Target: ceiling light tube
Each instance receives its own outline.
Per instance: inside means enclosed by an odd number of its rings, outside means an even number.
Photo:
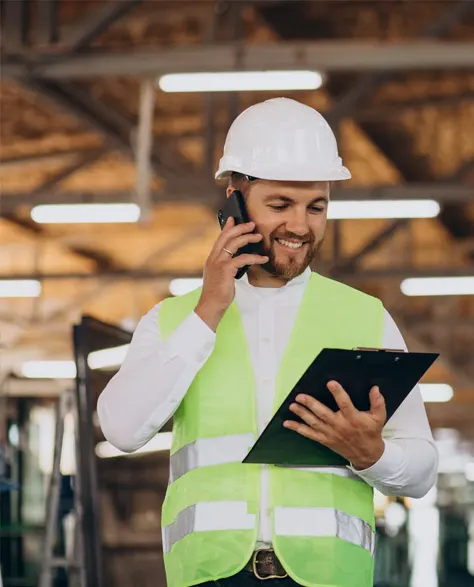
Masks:
[[[447,402],[451,400],[454,394],[453,389],[450,385],[446,384],[420,384],[420,389],[424,402],[430,403],[431,402]]]
[[[22,364],[20,370],[21,375],[26,378],[55,379],[74,379],[76,376],[76,369],[75,362],[71,360],[56,361],[40,360],[38,361],[27,361]],[[126,344],[118,347],[114,347],[93,352],[88,355],[88,364],[91,369],[101,369],[111,367],[117,367],[121,365],[125,357],[130,345]]]
[[[465,475],[467,480],[473,482],[474,482],[474,461],[470,462],[468,462],[465,466]]]
[[[22,376],[26,378],[41,379],[74,379],[76,376],[76,367],[74,361],[68,360],[62,361],[29,361],[22,363],[20,371]]]
[[[113,203],[111,204],[71,204],[49,205],[41,205],[34,207],[31,211],[31,216],[34,221],[38,223],[134,223],[138,221],[140,217],[140,209],[138,205],[131,203]]]
[[[128,343],[117,347],[113,347],[91,352],[88,356],[88,364],[91,369],[101,369],[120,366],[123,362],[130,346]]]
[[[295,70],[293,71],[252,71],[230,72],[213,72],[191,73],[168,74],[161,77],[158,82],[160,89],[165,92],[214,92],[247,91],[294,90],[312,90],[320,88],[323,83],[323,76],[319,72],[303,70]]]
[[[133,456],[139,454],[154,452],[165,451],[170,450],[172,442],[172,432],[163,432],[157,434],[145,445],[133,453],[127,453],[119,450],[107,441],[100,442],[96,445],[95,450],[96,455],[100,458],[111,458],[121,456]]]
[[[419,218],[432,218],[437,216],[440,212],[440,206],[437,201],[428,199],[421,199],[419,200],[338,200],[329,202],[328,215],[328,219],[386,219]]]
[[[0,280],[0,298],[24,298],[39,297],[41,293],[41,285],[39,281],[35,280]]]
[[[474,276],[461,276],[459,277],[438,277],[416,278],[408,278],[403,281],[400,286],[401,292],[407,296],[439,296],[474,295]]]
[[[183,295],[189,293],[202,285],[203,281],[201,278],[178,278],[170,281],[169,288],[170,293],[175,296]]]

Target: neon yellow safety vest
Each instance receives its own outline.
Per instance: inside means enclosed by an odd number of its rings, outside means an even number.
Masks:
[[[234,300],[218,326],[214,350],[194,379],[174,417],[173,440],[171,451],[170,480],[162,512],[163,552],[169,587],[186,587],[231,576],[243,569],[252,556],[257,541],[261,466],[241,463],[257,437],[255,383],[251,362],[239,313]],[[270,501],[273,525],[273,548],[290,576],[301,585],[323,587],[372,587],[375,528],[372,488],[345,467],[311,470],[270,466]],[[311,362],[324,347],[350,349],[358,346],[371,347],[382,346],[383,307],[380,301],[340,283],[312,273],[277,377],[274,410],[278,408]],[[194,309],[201,293],[200,288],[186,295],[165,300],[160,308],[158,325],[165,340]]]

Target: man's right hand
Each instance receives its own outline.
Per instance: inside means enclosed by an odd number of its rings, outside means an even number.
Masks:
[[[214,245],[214,246],[204,266],[202,294],[194,312],[215,332],[220,321],[235,297],[235,277],[239,268],[247,265],[264,264],[270,259],[264,256],[253,254],[243,254],[233,257],[236,251],[248,243],[261,241],[263,235],[251,233],[256,225],[252,222],[235,226],[234,218],[229,218]]]

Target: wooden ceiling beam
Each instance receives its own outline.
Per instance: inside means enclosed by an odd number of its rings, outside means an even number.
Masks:
[[[107,2],[91,14],[88,14],[82,22],[77,25],[71,30],[69,30],[66,38],[62,40],[63,44],[67,45],[72,53],[76,53],[82,51],[90,46],[93,41],[99,37],[113,24],[122,18],[132,10],[139,6],[142,0],[116,0],[112,2]]]
[[[75,246],[71,246],[59,245],[69,253],[82,259],[95,262],[97,271],[108,270],[117,270],[119,268],[113,259],[109,256],[99,252]],[[56,240],[41,226],[31,221],[19,218],[13,214],[3,212],[0,218],[14,225],[22,230],[32,237],[47,241],[52,240],[57,244]]]
[[[76,157],[74,161],[65,167],[59,172],[54,174],[49,177],[29,194],[31,200],[33,204],[37,198],[45,194],[47,194],[61,182],[73,175],[79,171],[86,168],[95,163],[107,152],[106,149],[97,149],[95,150],[88,151]]]
[[[88,153],[96,152],[96,149],[89,147],[85,148],[74,148],[57,151],[52,151],[43,153],[20,155],[0,159],[0,172],[18,168],[23,166],[40,164],[52,160],[58,160],[64,158],[69,158],[73,156],[82,156]]]

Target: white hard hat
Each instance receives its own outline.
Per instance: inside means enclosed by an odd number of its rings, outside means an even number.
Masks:
[[[338,154],[336,138],[328,123],[321,114],[312,108],[294,100],[285,98],[277,98],[265,101],[248,108],[235,119],[228,132],[216,179],[228,177],[232,172],[236,172],[262,179],[286,181],[326,181],[351,179],[351,175],[348,169],[342,165],[342,161]]]

